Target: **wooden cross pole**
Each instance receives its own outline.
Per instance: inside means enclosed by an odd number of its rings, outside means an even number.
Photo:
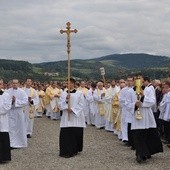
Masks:
[[[118,71],[119,81],[122,77],[122,68],[120,67],[119,66]]]
[[[68,95],[70,95],[70,50],[71,52],[70,47],[71,47],[70,38],[70,34],[72,33],[76,33],[79,31],[77,29],[71,30],[71,23],[69,22],[66,23],[67,26],[65,30],[62,30],[61,28],[60,32],[61,34],[66,33],[67,35],[67,46],[68,60]],[[68,109],[70,109],[70,98],[68,101]]]

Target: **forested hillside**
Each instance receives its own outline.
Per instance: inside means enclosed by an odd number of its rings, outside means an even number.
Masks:
[[[46,81],[44,80],[49,80],[51,79],[47,76],[41,75],[43,74],[39,74],[35,72],[34,73],[33,65],[30,63],[26,61],[9,60],[1,59],[0,60],[0,78],[4,79],[4,81],[8,81],[15,78],[19,79],[20,81],[24,81],[28,78],[30,78],[34,80],[41,80]]]
[[[123,78],[130,74],[134,74],[140,72],[152,78],[164,78],[170,75],[170,57],[158,56],[151,55],[145,54],[112,54],[114,55],[109,55],[98,58],[85,60],[81,59],[71,60],[71,76],[81,79],[87,80],[91,79],[92,80],[97,80],[101,79],[100,70],[101,66],[105,68],[106,75],[106,79],[118,78],[122,77]],[[57,80],[66,79],[67,75],[67,60],[63,61],[51,62],[32,64],[28,62],[24,61],[7,60],[1,59],[0,62],[0,77],[8,81],[14,78],[17,78],[23,81],[27,78],[31,78],[38,81],[53,80]],[[45,76],[44,73],[51,73],[49,74],[58,73],[51,76]]]
[[[161,56],[157,56],[145,54],[115,54],[111,55],[105,56],[99,58],[83,60],[77,59],[75,60],[71,60],[71,74],[72,76],[77,77],[84,79],[97,79],[101,78],[99,69],[104,66],[106,74],[106,78],[110,79],[113,77],[117,78],[121,76],[121,77],[125,77],[127,74],[141,72],[153,78],[161,78],[165,77],[170,74],[170,58],[168,57]],[[67,61],[59,61],[57,62],[52,62],[36,64],[33,66],[39,67],[43,70],[45,71],[52,72],[57,72],[62,76],[66,76],[67,74]]]

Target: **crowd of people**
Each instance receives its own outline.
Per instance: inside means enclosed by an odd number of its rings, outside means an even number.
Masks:
[[[73,157],[83,150],[83,129],[87,126],[93,126],[99,129],[104,129],[112,134],[117,135],[118,139],[123,142],[125,146],[129,146],[136,154],[136,161],[139,163],[144,162],[148,159],[150,159],[152,155],[163,151],[162,142],[167,144],[167,148],[170,148],[170,82],[169,78],[162,80],[153,80],[151,81],[149,77],[145,77],[141,75],[133,76],[131,75],[124,79],[108,81],[100,81],[96,82],[88,81],[87,82],[83,81],[78,82],[71,78],[70,81],[70,86],[69,90],[67,82],[57,82],[55,81],[43,83],[37,82],[33,82],[29,79],[22,83],[15,79],[6,84],[5,84],[1,78],[0,83],[0,163],[5,163],[11,161],[11,149],[14,149],[27,147],[27,140],[34,136],[33,133],[34,118],[46,117],[50,120],[60,120],[60,139],[59,143],[60,147],[60,151],[59,156],[66,158]]]

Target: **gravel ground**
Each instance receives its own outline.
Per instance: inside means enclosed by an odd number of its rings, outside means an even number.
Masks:
[[[44,117],[42,118],[35,118],[34,131],[33,137],[29,141],[29,147],[25,149],[12,150],[12,160],[9,164],[0,165],[0,170],[63,170],[141,170],[170,170],[170,149],[164,146],[164,153],[154,155],[151,159],[146,161],[146,163],[138,164],[135,160],[135,153],[130,148],[123,145],[123,143],[118,140],[116,136],[111,133],[104,130],[99,130],[91,126],[86,127],[84,133],[84,151],[75,157],[67,159],[68,158],[62,158],[58,156],[59,152],[59,121],[52,121]]]

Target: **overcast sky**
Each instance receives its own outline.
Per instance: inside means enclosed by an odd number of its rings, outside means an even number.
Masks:
[[[133,52],[138,53],[146,53],[159,55],[170,56],[170,0],[0,0],[0,58],[7,59],[24,60],[35,63],[64,60],[67,60],[66,43],[66,34],[60,34],[60,29],[65,29],[67,21],[70,21],[72,29],[77,29],[79,33],[71,34],[71,59],[83,59],[94,58],[116,53],[128,53]]]

